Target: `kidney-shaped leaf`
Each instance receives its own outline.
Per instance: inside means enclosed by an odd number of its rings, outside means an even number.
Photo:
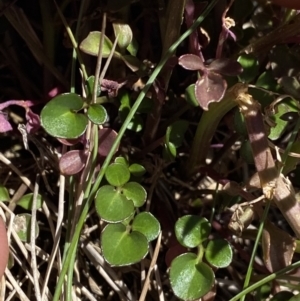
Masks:
[[[130,173],[128,167],[123,164],[117,163],[113,163],[109,165],[105,173],[106,180],[112,185],[115,186],[121,186],[128,182],[130,178]]]
[[[223,97],[227,87],[227,83],[226,82],[222,77],[222,76],[216,73],[210,72],[206,75],[204,75],[196,82],[195,89],[195,95],[199,103],[203,110],[208,110],[208,108],[209,104],[215,102],[219,102]]]
[[[27,210],[31,210],[32,209],[33,197],[33,193],[30,193],[25,195],[17,202],[17,206],[18,205]],[[42,207],[42,198],[40,194],[38,194],[37,197],[36,208],[39,209]]]
[[[196,254],[191,253],[187,253],[179,256],[174,259],[171,264],[170,273],[170,278],[171,286],[173,290],[175,295],[181,299],[186,300],[194,300],[198,299],[202,297],[210,291],[214,283],[214,274],[211,268],[206,264],[202,262],[198,263]]]
[[[88,55],[98,56],[99,46],[100,44],[100,40],[102,33],[98,31],[93,31],[95,32],[90,32],[86,38],[82,41],[79,48],[85,53],[90,54]],[[106,59],[109,55],[113,45],[109,38],[105,36],[104,37],[104,41],[102,49],[102,56]]]
[[[97,193],[95,200],[95,204],[96,210],[100,217],[104,220],[108,222],[114,223],[122,221],[132,215],[134,211],[134,207],[133,202],[125,197],[120,191],[115,189],[114,187],[109,185],[105,185],[100,188]]]
[[[75,112],[82,109],[83,105],[83,101],[81,97],[74,93],[66,93],[58,96],[54,98],[46,104],[41,112],[41,124],[44,128],[48,134],[58,138],[67,138],[72,139],[77,138],[85,132],[88,122],[86,115]]]
[[[175,232],[177,240],[184,246],[187,247],[192,248],[196,247],[200,244],[207,239],[210,233],[211,229],[210,223],[208,222],[206,218],[202,218],[198,216],[194,215],[186,215],[176,221],[175,227]]]
[[[227,241],[222,239],[217,239],[210,241],[207,246],[205,253],[205,257],[208,262],[213,266],[217,268],[224,268],[226,267],[231,263],[232,259],[232,251],[231,247]]]
[[[156,239],[160,232],[160,225],[158,221],[151,213],[147,212],[142,212],[137,215],[134,219],[132,225],[132,230],[140,232],[147,238],[148,242],[149,242],[155,239]]]
[[[146,191],[142,185],[136,182],[127,182],[122,188],[123,194],[129,199],[133,202],[135,207],[140,207],[145,203],[147,195]]]
[[[133,264],[138,262],[146,256],[148,252],[148,242],[145,236],[139,232],[135,231],[129,233],[126,228],[123,224],[108,224],[104,229],[101,236],[101,243],[103,255],[106,261],[110,264],[114,266],[121,266]]]
[[[178,60],[178,64],[182,66],[184,68],[188,70],[201,70],[205,69],[205,67],[201,58],[200,57],[193,54],[186,54],[181,56],[180,56]]]

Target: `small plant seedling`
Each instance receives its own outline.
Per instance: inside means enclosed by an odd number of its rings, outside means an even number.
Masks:
[[[140,261],[147,255],[149,243],[158,237],[160,230],[160,225],[156,218],[151,214],[147,212],[136,214],[136,208],[140,208],[145,203],[147,195],[145,190],[141,184],[130,181],[132,170],[134,177],[142,173],[143,168],[137,164],[129,166],[128,161],[121,157],[118,157],[108,167],[105,174],[106,179],[109,184],[101,187],[98,191],[95,200],[95,204],[97,212],[100,218],[109,224],[103,230],[101,236],[101,245],[104,257],[110,265],[120,266],[132,264]]]
[[[207,219],[192,215],[186,215],[179,219],[175,225],[175,231],[177,239],[180,243],[182,245],[189,248],[197,248],[198,252],[197,254],[190,252],[180,255],[172,261],[170,271],[170,280],[172,288],[176,296],[184,300],[196,300],[206,295],[213,287],[215,278],[213,269],[209,265],[213,266],[215,268],[223,268],[229,266],[232,260],[232,250],[228,242],[222,239],[215,239],[208,241],[211,230],[210,224]],[[204,257],[209,264],[203,261]]]

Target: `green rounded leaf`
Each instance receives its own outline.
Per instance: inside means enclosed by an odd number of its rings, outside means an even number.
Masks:
[[[139,232],[135,231],[131,232],[132,233],[128,232],[126,227],[122,224],[108,224],[104,229],[101,236],[101,243],[103,255],[105,259],[110,265],[117,266],[121,266],[133,264],[138,262],[146,256],[148,252],[148,242],[145,236]]]
[[[45,105],[41,112],[41,124],[44,128],[48,134],[58,138],[77,138],[82,135],[85,131],[88,123],[87,117],[83,114],[75,112],[82,109],[83,105],[83,100],[79,95],[72,93],[66,93],[58,96],[54,98],[49,102]]]
[[[30,243],[31,224],[31,215],[26,213],[22,214],[20,214],[15,216],[13,223],[14,230],[15,230],[21,241]],[[36,239],[38,236],[39,232],[39,228],[37,223],[36,223],[35,227]]]
[[[146,173],[146,169],[142,165],[134,163],[135,164],[130,165],[129,168],[130,173],[135,177],[141,177]]]
[[[133,214],[134,210],[134,206],[132,201],[126,198],[120,191],[109,185],[105,185],[100,188],[97,193],[95,200],[95,204],[96,210],[99,215],[101,219],[105,220],[105,221],[113,223],[122,221],[129,217],[129,216]]]
[[[208,262],[213,266],[219,268],[224,268],[230,265],[230,264],[232,260],[232,250],[230,245],[226,240],[220,239],[214,239],[216,240],[211,240],[208,244],[205,253],[205,257]]]
[[[207,294],[211,289],[214,283],[214,274],[211,268],[206,264],[202,262],[198,263],[196,254],[191,253],[187,253],[179,256],[174,259],[171,264],[170,273],[170,283],[175,295],[181,299],[186,300],[195,300],[200,298]]]
[[[117,163],[113,163],[109,165],[106,171],[105,176],[107,180],[109,183],[110,184],[114,186],[121,186],[128,182],[130,178],[130,173],[128,167],[123,164]]]
[[[116,157],[114,161],[116,163],[122,164],[126,166],[128,169],[128,162],[126,158],[122,157]]]
[[[30,193],[25,195],[17,202],[17,206],[18,205],[27,210],[31,210],[32,208],[33,197],[33,193]],[[42,198],[40,194],[39,195],[38,193],[37,198],[36,208],[39,209],[42,207]]]
[[[10,199],[8,191],[3,185],[0,185],[0,202],[7,201]]]
[[[136,182],[128,182],[130,183],[126,183],[122,188],[123,193],[128,199],[132,200],[133,203],[135,207],[140,207],[144,204],[146,200],[147,194],[146,190],[144,189],[142,185]]]
[[[206,218],[202,218],[198,216],[194,215],[186,215],[176,221],[175,227],[175,233],[179,243],[186,247],[192,248],[196,247],[206,240],[210,234],[211,228],[210,224]]]
[[[90,32],[86,38],[82,41],[79,47],[81,51],[90,55],[94,56],[98,56],[100,41],[100,40],[102,33],[98,31],[93,31],[95,32]],[[102,49],[102,55],[105,59],[106,58],[108,57],[112,49],[113,44],[110,39],[106,36],[104,36],[104,41]]]
[[[118,40],[117,42],[119,47],[124,50],[128,47],[132,40],[133,35],[130,26],[127,24],[117,23],[113,23],[113,28],[115,36],[116,38],[118,35]]]
[[[147,212],[142,212],[137,215],[134,219],[132,225],[132,230],[140,232],[147,238],[148,242],[149,242],[155,239],[156,239],[160,232],[160,225],[158,221],[151,213]]]
[[[240,81],[247,83],[251,82],[254,78],[258,76],[259,70],[259,64],[257,59],[254,55],[250,54],[243,54],[238,58],[238,62],[242,65],[243,71],[238,77],[239,77]]]
[[[107,112],[105,108],[101,105],[97,104],[94,104],[90,105],[87,111],[88,118],[95,124],[100,125],[105,123],[107,119]]]

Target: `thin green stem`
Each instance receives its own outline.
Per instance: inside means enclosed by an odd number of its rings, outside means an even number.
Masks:
[[[64,25],[69,37],[74,49],[76,50],[77,56],[83,76],[84,81],[86,81],[88,77],[86,71],[85,66],[82,59],[81,55],[78,48],[78,44],[65,18],[55,0],[54,2],[55,4],[59,15]],[[84,2],[83,0],[82,2]]]
[[[207,6],[203,13],[185,33],[174,43],[166,53],[157,66],[150,77],[145,86],[139,95],[122,126],[118,134],[117,138],[112,146],[111,150],[105,160],[100,171],[96,180],[92,188],[89,196],[86,203],[84,204],[82,212],[76,227],[72,241],[66,258],[58,280],[54,296],[52,301],[58,301],[61,293],[63,280],[66,274],[73,255],[76,250],[82,228],[84,223],[90,207],[95,197],[97,191],[104,176],[106,170],[126,130],[128,125],[132,119],[150,87],[153,83],[167,61],[171,57],[183,40],[187,38],[202,22],[218,1],[219,0],[212,0]]]
[[[76,67],[77,55],[77,51],[74,47],[73,50],[72,56],[71,73],[71,77],[70,92],[75,93],[75,85]],[[81,21],[83,16],[84,8],[84,3],[85,5],[86,1],[81,1],[78,18],[76,26],[74,39],[77,41],[79,36]]]
[[[255,242],[252,252],[250,262],[249,262],[247,271],[244,283],[244,289],[249,286],[251,276],[253,269],[253,264],[255,259],[256,253],[262,234],[264,227],[265,221],[267,217],[269,210],[271,202],[269,201],[268,201],[264,210],[263,214],[258,231]],[[244,295],[241,297],[241,301],[244,301],[246,295]]]
[[[105,33],[106,25],[106,13],[104,13],[103,16],[102,25],[101,29],[102,33],[100,37],[100,41],[99,46],[97,60],[95,71],[94,83],[93,90],[93,96],[92,103],[96,103],[97,93],[97,89],[99,84],[99,77],[101,68],[102,60],[102,55],[103,51],[102,50],[104,42]]]
[[[281,270],[277,272],[273,273],[261,280],[248,287],[231,299],[228,301],[236,301],[241,300],[242,297],[250,293],[261,286],[276,279],[280,276],[285,274],[295,269],[300,267],[300,261],[298,261]]]

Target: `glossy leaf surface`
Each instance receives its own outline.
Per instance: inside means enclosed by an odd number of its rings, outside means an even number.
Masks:
[[[133,221],[132,226],[133,231],[137,231],[140,232],[147,238],[148,242],[152,241],[152,240],[156,239],[160,232],[160,225],[158,221],[151,213],[147,212],[144,212],[140,213],[135,217]]]
[[[145,203],[147,195],[146,191],[142,185],[138,183],[134,182],[129,182],[125,184],[124,184],[122,188],[122,191],[125,196],[132,201],[135,207],[140,207]]]
[[[100,125],[105,123],[107,119],[107,113],[105,109],[102,105],[97,104],[94,104],[90,105],[87,111],[88,118],[95,124]]]
[[[214,283],[214,274],[211,268],[206,264],[202,262],[197,263],[197,256],[192,253],[186,253],[175,258],[172,262],[170,270],[170,280],[172,288],[176,296],[184,300],[194,300],[198,299],[202,297],[210,291]]]
[[[139,232],[135,231],[129,233],[126,228],[123,224],[108,224],[104,229],[101,236],[101,243],[103,255],[106,261],[110,264],[114,266],[121,266],[133,264],[140,261],[147,255],[148,251],[148,242],[145,236]]]
[[[208,238],[211,230],[211,227],[209,223],[206,218],[202,218],[198,216],[194,215],[186,215],[176,221],[175,227],[175,232],[177,240],[185,247],[193,248],[199,245]]]
[[[45,105],[41,113],[41,123],[47,133],[55,137],[62,138],[67,138],[72,139],[77,138],[82,135],[85,131],[87,126],[88,121],[87,117],[83,114],[76,112],[82,109],[83,105],[83,100],[79,95],[72,93],[65,93],[67,94],[62,94],[54,98],[49,102]]]
[[[228,266],[231,263],[232,259],[232,251],[231,247],[227,241],[222,239],[214,239],[209,242],[206,248],[205,255],[206,260],[213,266],[217,268],[224,268]]]
[[[123,164],[115,163],[113,163],[109,165],[106,171],[105,176],[107,180],[109,183],[110,184],[114,186],[121,186],[128,182],[130,178],[130,173],[128,167],[127,167]]]
[[[122,194],[120,190],[116,190],[113,186],[105,185],[99,189],[95,199],[95,204],[96,210],[100,217],[104,220],[108,222],[114,223],[122,221],[132,215],[134,211],[134,206],[132,201],[128,199]]]

